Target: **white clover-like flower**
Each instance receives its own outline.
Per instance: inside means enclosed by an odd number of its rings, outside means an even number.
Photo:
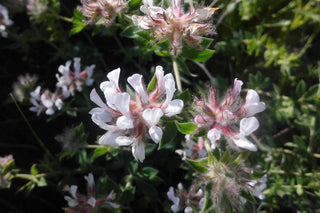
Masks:
[[[185,138],[186,139],[184,144],[185,149],[180,149],[175,151],[180,155],[181,155],[183,160],[188,159],[197,160],[202,158],[207,157],[207,151],[205,148],[205,142],[202,137],[199,137],[197,142],[196,142],[192,140],[190,135],[186,135]]]
[[[91,110],[92,120],[101,128],[108,131],[99,138],[99,144],[105,144],[113,146],[131,146],[133,155],[135,159],[141,162],[145,159],[145,143],[148,138],[152,139],[155,143],[159,143],[163,134],[162,128],[158,124],[162,116],[170,117],[179,114],[183,107],[183,101],[179,99],[173,99],[173,95],[176,90],[172,74],[165,74],[161,66],[157,66],[155,74],[157,81],[156,87],[153,92],[148,92],[143,83],[142,75],[135,74],[127,78],[128,82],[135,92],[135,97],[131,97],[128,93],[121,90],[119,84],[120,68],[114,70],[107,75],[109,81],[101,82],[100,87],[104,95],[105,101],[101,99],[94,88],[90,95],[90,99],[99,106]]]
[[[13,21],[9,19],[9,14],[8,9],[4,6],[0,4],[0,33],[2,37],[7,37],[8,35],[8,33],[6,31],[6,27],[12,25],[13,23]]]
[[[81,0],[82,6],[78,6],[77,10],[81,11],[83,15],[87,18],[88,18],[87,23],[92,23],[96,21],[97,19],[102,18],[104,22],[106,25],[110,25],[118,13],[119,13],[125,10],[127,6],[127,4],[125,0]]]
[[[69,196],[65,196],[64,198],[68,203],[68,207],[62,209],[67,213],[91,213],[96,212],[99,207],[102,206],[107,205],[115,209],[120,207],[116,204],[112,202],[111,201],[115,199],[115,194],[112,192],[104,198],[96,198],[95,191],[95,184],[93,175],[91,173],[84,177],[87,182],[88,189],[87,194],[87,196],[81,194],[77,192],[78,188],[76,185],[68,186],[64,189],[66,190],[70,193],[71,197]]]
[[[26,7],[28,11],[28,12],[32,18],[36,18],[44,12],[47,8],[46,1],[44,0],[27,0],[27,4]]]
[[[202,189],[201,188],[196,191],[197,186],[196,184],[192,184],[189,191],[188,192],[186,191],[181,183],[178,184],[178,189],[175,191],[173,187],[170,187],[168,192],[167,193],[168,198],[173,202],[173,206],[172,204],[171,209],[174,213],[184,210],[185,213],[191,213],[193,212],[193,208],[201,210],[203,208],[204,204],[204,193]]]
[[[153,0],[143,0],[143,5],[139,8],[146,16],[132,16],[133,23],[143,30],[154,30],[153,36],[159,41],[167,38],[170,42],[171,46],[170,52],[175,56],[182,51],[182,43],[183,41],[192,46],[198,49],[201,49],[201,35],[214,34],[214,28],[209,20],[217,8],[201,7],[195,9],[191,0],[189,2],[189,12],[184,12],[184,0],[171,0],[171,6],[165,9],[154,5]]]
[[[238,147],[252,151],[257,151],[257,147],[245,137],[259,128],[259,121],[252,115],[264,111],[266,107],[264,102],[261,102],[259,96],[255,90],[248,90],[245,103],[243,104],[240,95],[241,89],[243,82],[235,78],[233,89],[228,91],[223,101],[220,104],[214,88],[210,89],[207,101],[203,100],[198,101],[197,104],[200,114],[196,115],[195,119],[195,123],[197,123],[199,128],[205,127],[209,129],[207,136],[211,143],[211,148],[214,149],[219,145],[219,140],[223,134],[233,149]]]
[[[53,93],[47,89],[43,92],[41,94],[41,86],[38,86],[34,91],[30,93],[31,99],[30,97],[30,101],[33,105],[34,106],[30,107],[30,111],[36,112],[39,116],[44,110],[47,115],[52,115],[54,114],[56,110],[61,110],[63,106],[63,100],[69,97],[69,92],[66,87],[67,86],[60,87],[62,88],[57,88],[55,92]]]
[[[71,60],[67,61],[65,65],[60,65],[58,69],[59,73],[56,75],[57,81],[58,79],[57,86],[57,87],[61,87],[66,86],[70,92],[70,93],[73,97],[75,90],[81,92],[82,90],[83,85],[91,86],[92,85],[94,81],[92,78],[93,70],[95,67],[95,65],[90,65],[92,66],[86,67],[82,72],[81,69],[81,62],[80,64],[81,59],[79,58],[74,58],[74,60],[73,67],[75,71],[71,71],[70,67],[72,62],[71,61]]]

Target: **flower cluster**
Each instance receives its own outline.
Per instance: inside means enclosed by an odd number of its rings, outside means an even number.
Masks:
[[[239,80],[235,79],[233,89],[228,91],[223,101],[219,103],[215,88],[210,88],[208,99],[206,102],[204,99],[197,101],[196,106],[201,114],[198,114],[194,119],[199,128],[210,128],[207,134],[207,138],[210,140],[212,149],[213,149],[217,146],[222,134],[224,135],[230,146],[236,149],[238,147],[253,151],[257,150],[256,146],[245,137],[249,135],[259,127],[259,122],[253,115],[265,110],[265,103],[260,101],[259,96],[256,91],[250,89],[247,93],[244,105],[240,97],[240,93],[243,82]]]
[[[0,33],[2,36],[3,37],[7,37],[8,35],[8,33],[6,31],[6,26],[9,26],[13,24],[13,21],[9,19],[9,13],[7,8],[0,4]]]
[[[35,18],[42,14],[43,11],[47,9],[47,4],[46,6],[45,0],[28,0],[27,3],[26,7],[28,11],[28,12],[31,16],[31,17]]]
[[[47,89],[42,92],[41,91],[41,86],[38,86],[34,91],[30,93],[31,96],[30,101],[33,105],[34,106],[30,107],[30,111],[36,112],[38,116],[41,112],[44,112],[44,110],[47,115],[51,115],[54,114],[56,110],[61,110],[63,105],[63,100],[69,97],[69,92],[66,87],[67,86],[60,87],[62,88],[57,88],[55,92],[53,93],[49,90]]]
[[[173,187],[170,187],[168,192],[167,193],[168,198],[174,203],[171,207],[171,210],[176,213],[176,212],[184,210],[185,213],[192,213],[193,209],[197,209],[201,210],[203,208],[204,204],[204,193],[202,189],[198,189],[197,193],[196,190],[197,187],[196,184],[192,184],[190,188],[189,192],[186,191],[181,183],[178,183],[178,188],[175,192]]]
[[[58,70],[60,74],[56,75],[58,81],[57,83],[57,87],[61,87],[66,86],[68,89],[71,95],[74,96],[75,89],[76,90],[80,92],[82,91],[82,87],[84,84],[88,86],[92,85],[94,81],[92,78],[93,70],[95,67],[95,65],[91,65],[90,67],[86,67],[82,72],[81,69],[80,58],[74,58],[74,61],[73,66],[75,71],[73,73],[70,68],[72,62],[71,60],[67,61],[65,65],[60,65],[58,69]]]
[[[146,16],[138,16],[134,15],[132,18],[135,25],[144,30],[154,30],[154,37],[159,41],[165,39],[169,39],[171,46],[170,53],[176,56],[182,51],[182,41],[186,42],[189,45],[196,48],[201,49],[201,35],[214,34],[214,28],[209,20],[217,8],[202,7],[195,9],[191,0],[189,2],[189,10],[186,14],[184,11],[184,4],[183,0],[171,0],[171,6],[166,9],[154,5],[152,0],[143,0],[144,5],[140,9]]]
[[[81,194],[77,192],[78,187],[76,185],[68,186],[67,189],[71,195],[73,197],[67,196],[64,197],[67,202],[69,207],[62,209],[67,213],[92,213],[96,212],[99,207],[102,206],[107,206],[111,207],[115,209],[119,207],[120,206],[112,202],[111,201],[115,199],[115,195],[112,191],[107,197],[103,198],[96,198],[95,187],[94,178],[91,172],[88,176],[84,176],[88,184],[88,192],[87,196]]]
[[[129,93],[122,91],[118,85],[120,73],[120,68],[114,70],[107,75],[109,80],[101,83],[99,88],[103,91],[106,103],[100,98],[96,90],[92,90],[90,96],[91,100],[99,106],[91,110],[92,120],[101,128],[108,131],[99,139],[99,144],[107,144],[113,146],[122,146],[131,145],[133,156],[141,162],[145,159],[145,143],[147,138],[151,138],[156,144],[160,141],[163,133],[161,127],[157,125],[163,115],[169,117],[179,114],[183,107],[183,101],[179,99],[172,100],[175,90],[175,83],[172,74],[164,74],[163,68],[157,65],[155,73],[157,81],[155,89],[149,93],[142,82],[142,75],[138,74],[134,74],[127,79],[128,82],[135,91],[135,97],[130,97]]]
[[[231,153],[227,154],[228,158],[224,158],[224,161],[220,161],[213,159],[213,162],[209,162],[209,159],[207,164],[202,165],[207,168],[206,172],[199,174],[199,182],[207,186],[211,184],[212,188],[210,191],[210,198],[214,201],[215,205],[212,207],[216,210],[213,212],[234,212],[229,210],[234,208],[237,212],[243,208],[243,205],[251,195],[258,197],[260,199],[264,199],[264,195],[262,191],[266,188],[266,184],[267,178],[265,174],[262,178],[254,176],[254,168],[250,168],[245,166],[244,160],[240,160],[236,162],[235,159],[239,159],[239,154],[235,153],[230,155]],[[248,196],[243,196],[246,194],[251,194]]]
[[[26,99],[27,99],[30,94],[30,91],[33,91],[35,87],[38,77],[34,75],[31,76],[31,75],[27,73],[28,74],[18,76],[18,80],[13,84],[13,93],[16,99],[21,102]]]
[[[186,135],[185,138],[186,139],[185,144],[186,149],[180,150],[176,150],[176,154],[177,153],[181,155],[183,160],[188,159],[196,160],[201,159],[205,157],[207,157],[207,151],[205,148],[205,142],[203,138],[201,137],[198,138],[198,142],[197,143],[192,140],[190,135]]]
[[[77,10],[81,11],[84,16],[88,18],[88,19],[87,23],[92,23],[98,19],[102,17],[103,20],[106,25],[110,25],[114,18],[115,18],[116,14],[122,12],[126,7],[126,1],[122,0],[81,0],[82,6],[78,6]]]
[[[13,166],[14,162],[13,156],[11,155],[7,155],[9,156],[1,157],[0,158],[0,188],[9,188],[11,184],[11,170]]]

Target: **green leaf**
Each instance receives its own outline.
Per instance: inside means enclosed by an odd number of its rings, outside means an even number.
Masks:
[[[110,149],[106,147],[101,147],[103,148],[99,148],[95,149],[95,150],[92,156],[91,157],[91,161],[93,161],[97,158],[103,155],[109,151]]]
[[[130,0],[128,3],[130,11],[131,10],[137,10],[141,4],[142,0]]]
[[[47,186],[47,185],[46,181],[44,177],[39,177],[41,178],[37,179],[36,183],[38,187],[43,187]]]
[[[157,79],[155,74],[149,83],[147,89],[148,92],[150,92],[154,90],[155,90],[157,83]]]
[[[297,86],[296,87],[296,93],[297,97],[300,97],[305,93],[306,89],[306,82],[305,84],[304,80],[300,80]]]
[[[129,164],[128,169],[130,174],[132,174],[132,175],[136,173],[138,169],[139,163],[136,161],[131,161]]]
[[[221,162],[225,164],[229,162],[231,158],[230,156],[230,152],[229,149],[227,149],[224,154],[222,158],[221,157]]]
[[[77,117],[77,112],[74,110],[66,110],[66,114],[72,116],[73,117]]]
[[[220,151],[218,148],[215,148],[215,149],[212,153],[214,157],[215,157],[217,161],[220,161],[221,156]]]
[[[33,164],[30,169],[31,174],[35,176],[39,173],[36,167],[36,164]]]
[[[214,50],[206,49],[202,51],[196,50],[197,49],[192,49],[184,47],[182,51],[181,56],[182,56],[190,60],[192,60],[200,62],[204,62],[211,58],[215,51]]]
[[[191,122],[181,123],[175,122],[179,131],[184,134],[190,134],[197,129],[197,125]]]
[[[240,193],[241,196],[247,200],[252,202],[255,203],[256,203],[256,200],[255,199],[250,192],[243,190],[241,190]]]
[[[177,99],[181,99],[184,103],[184,105],[187,105],[191,100],[191,95],[189,90],[187,89],[183,91],[176,96]]]
[[[174,122],[167,122],[167,123],[164,130],[162,138],[159,144],[159,149],[166,145],[167,144],[173,141],[177,133],[177,130],[176,126]]]
[[[142,168],[141,172],[145,178],[146,176],[147,178],[148,179],[152,179],[158,174],[158,170],[155,169],[151,167],[146,167]]]
[[[200,173],[204,173],[209,169],[205,166],[208,164],[208,158],[203,158],[197,161],[189,159],[186,159],[190,166],[196,171]]]
[[[82,21],[85,19],[85,18],[81,12],[79,10],[75,9],[74,10],[74,16],[72,22],[73,22],[73,26],[70,32],[71,36],[72,35],[76,34],[80,32],[85,28],[87,24]]]
[[[130,25],[124,29],[120,34],[121,36],[129,38],[138,38],[139,36],[139,35],[135,33],[139,31],[140,31],[139,27],[135,25]]]

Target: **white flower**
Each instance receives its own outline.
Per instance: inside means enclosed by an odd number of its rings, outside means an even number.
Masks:
[[[99,127],[108,131],[99,140],[99,144],[107,144],[111,146],[130,146],[135,159],[141,162],[145,159],[145,147],[146,139],[151,138],[155,143],[159,143],[163,134],[162,129],[158,124],[162,116],[170,116],[175,115],[181,112],[184,103],[178,99],[171,101],[175,91],[174,81],[172,75],[168,74],[164,76],[163,70],[161,66],[157,66],[156,76],[158,79],[157,85],[154,91],[148,93],[140,74],[134,74],[127,79],[129,83],[135,91],[135,97],[131,97],[129,93],[120,91],[119,84],[120,69],[114,70],[107,75],[109,81],[101,82],[100,88],[103,92],[105,97],[106,103],[101,99],[96,91],[93,89],[90,95],[90,99],[99,106],[91,110],[92,119]],[[164,95],[167,98],[164,100]]]
[[[168,198],[174,203],[171,207],[171,210],[176,213],[177,212],[180,210],[179,205],[180,200],[179,198],[175,196],[174,189],[173,187],[170,187],[168,192],[167,193]]]
[[[9,19],[9,13],[7,8],[0,4],[0,33],[2,36],[3,37],[7,37],[8,35],[8,33],[6,31],[6,26],[9,26],[13,24],[13,21]]]
[[[253,132],[259,128],[259,122],[255,117],[252,117],[248,118],[243,118],[240,122],[240,133],[238,138],[234,138],[233,140],[234,142],[238,147],[246,149],[252,151],[257,151],[257,147],[244,136],[248,136],[249,135]]]

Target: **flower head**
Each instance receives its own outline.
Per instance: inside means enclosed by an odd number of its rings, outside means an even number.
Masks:
[[[233,88],[228,91],[223,101],[219,103],[215,88],[210,88],[207,102],[204,99],[197,101],[196,106],[200,113],[194,119],[199,128],[210,128],[207,134],[207,138],[210,140],[212,149],[219,145],[219,141],[222,135],[224,135],[230,145],[234,148],[238,147],[253,151],[257,151],[257,147],[245,137],[249,135],[259,127],[259,122],[253,115],[265,110],[265,103],[260,101],[259,97],[256,91],[252,90],[248,90],[244,105],[240,97],[240,93],[243,82],[235,78]]]
[[[81,0],[82,6],[78,6],[78,10],[81,11],[84,16],[88,18],[87,24],[88,23],[92,23],[98,19],[101,17],[106,25],[110,25],[113,20],[117,14],[126,9],[126,2],[123,0]]]
[[[66,196],[64,197],[67,202],[69,207],[62,209],[67,213],[94,213],[99,207],[103,205],[107,205],[113,208],[117,208],[120,207],[116,204],[109,201],[114,200],[115,196],[113,192],[110,193],[107,197],[103,198],[96,198],[95,187],[94,178],[92,174],[90,173],[89,175],[84,177],[87,182],[88,188],[87,192],[87,196],[81,194],[77,192],[78,186],[74,185],[70,186],[71,187],[67,186],[66,189],[70,193],[71,197],[70,196]]]
[[[63,100],[69,97],[69,92],[65,86],[61,88],[57,88],[55,92],[53,93],[49,90],[47,89],[42,92],[41,91],[41,86],[38,86],[34,91],[30,93],[30,97],[31,95],[30,101],[33,105],[34,106],[30,107],[30,111],[36,112],[38,116],[41,112],[46,111],[44,112],[48,115],[52,115],[54,114],[56,110],[61,110],[63,105]]]
[[[188,159],[197,160],[203,158],[207,156],[207,151],[205,148],[205,142],[202,137],[199,137],[197,142],[196,142],[192,140],[190,135],[186,135],[185,138],[186,140],[184,145],[185,147],[185,149],[181,150],[176,150],[176,154],[177,153],[181,155],[183,160]]]
[[[127,79],[128,82],[135,92],[135,96],[131,97],[128,93],[121,90],[118,84],[119,80],[120,72],[119,68],[107,74],[109,81],[101,82],[100,88],[104,94],[105,103],[99,96],[95,89],[91,92],[90,96],[91,100],[99,106],[91,110],[92,120],[101,128],[108,131],[99,139],[99,144],[107,144],[113,146],[131,146],[133,155],[135,159],[141,162],[145,159],[145,143],[148,138],[152,139],[155,143],[159,143],[163,134],[162,129],[158,124],[162,116],[170,117],[179,114],[183,107],[183,101],[179,99],[172,100],[175,90],[175,84],[172,74],[165,74],[161,66],[156,66],[156,74],[157,82],[156,88],[152,92],[148,92],[142,79],[142,75],[138,74],[134,74]]]
[[[144,30],[153,30],[154,37],[159,41],[167,38],[170,42],[171,46],[170,52],[175,56],[182,51],[182,42],[185,42],[189,45],[198,49],[201,49],[201,35],[214,34],[214,28],[209,20],[217,8],[201,7],[195,9],[191,0],[189,2],[189,11],[184,13],[184,4],[183,0],[171,0],[171,6],[166,9],[154,5],[152,0],[143,0],[143,5],[140,9],[146,16],[133,16],[132,18],[135,25]]]
[[[80,93],[82,90],[82,86],[85,85],[89,86],[93,84],[92,73],[93,75],[93,70],[95,67],[95,65],[91,65],[90,67],[86,67],[85,69],[81,71],[81,69],[80,58],[74,58],[74,62],[73,65],[75,72],[71,71],[70,67],[72,62],[71,61],[71,60],[67,61],[65,65],[60,65],[58,69],[60,74],[56,75],[58,81],[57,86],[57,87],[61,87],[66,86],[68,89],[71,95],[74,95],[75,90],[79,91]]]
[[[0,188],[9,188],[11,184],[12,175],[11,172],[12,168],[14,165],[14,160],[12,155],[7,155],[9,156],[1,157],[0,158]]]
[[[193,208],[202,210],[204,203],[204,193],[202,189],[200,189],[196,190],[197,186],[196,184],[192,184],[190,188],[189,192],[186,191],[181,183],[178,184],[178,189],[175,191],[173,187],[170,187],[168,192],[167,193],[168,198],[174,203],[171,207],[171,210],[176,213],[177,212],[183,210],[187,213],[192,213],[193,209]]]
[[[7,8],[0,4],[0,33],[2,36],[3,37],[7,37],[8,33],[6,31],[6,26],[9,26],[13,24],[13,21],[9,19],[9,13]]]
[[[16,99],[21,102],[28,99],[30,96],[30,91],[33,91],[36,83],[38,79],[38,77],[34,75],[31,76],[31,75],[27,73],[28,74],[18,76],[18,80],[17,81],[13,83],[13,93]]]
[[[43,11],[47,9],[47,4],[46,6],[45,0],[28,0],[27,7],[26,5],[28,12],[32,18],[36,18],[37,17],[43,13]]]

